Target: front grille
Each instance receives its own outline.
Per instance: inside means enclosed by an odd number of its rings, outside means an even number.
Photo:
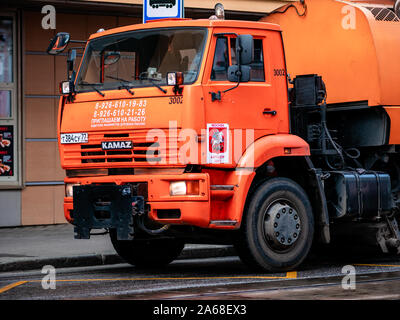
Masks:
[[[159,146],[157,142],[150,142],[148,143],[133,143],[133,150],[102,150],[101,144],[95,144],[81,145],[81,163],[93,163],[130,162],[154,162],[161,161]],[[151,152],[152,157],[147,158],[147,152]],[[106,139],[103,141],[107,141]]]
[[[170,146],[177,146],[170,141],[176,141],[177,137],[168,136],[168,130],[165,130],[166,136],[165,145],[162,145],[158,142],[156,137],[148,141],[147,134],[147,130],[137,130],[137,131],[118,133],[89,133],[89,142],[81,145],[77,144],[65,144],[61,146],[64,157],[64,162],[65,166],[101,166],[105,164],[109,166],[125,164],[140,164],[144,165],[148,163],[167,163],[170,157],[176,158],[178,152],[171,154]],[[132,141],[132,149],[110,150],[103,150],[101,143],[111,141],[122,141]]]

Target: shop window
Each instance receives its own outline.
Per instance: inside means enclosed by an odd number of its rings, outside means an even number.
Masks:
[[[12,95],[10,90],[0,90],[0,118],[7,118],[11,117],[11,100]]]
[[[11,83],[13,80],[13,22],[12,18],[6,17],[0,17],[0,83]]]
[[[19,150],[18,127],[19,120],[17,110],[17,80],[16,72],[17,68],[15,64],[17,60],[16,57],[16,30],[15,19],[13,15],[8,15],[3,13],[0,17],[0,188],[3,187],[17,186],[21,185],[19,169],[20,167]]]

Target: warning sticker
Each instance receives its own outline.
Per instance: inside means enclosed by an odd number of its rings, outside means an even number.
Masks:
[[[207,140],[208,144],[207,153],[207,163],[216,164],[221,164],[229,162],[229,125],[222,123],[217,123],[215,124],[207,124]]]

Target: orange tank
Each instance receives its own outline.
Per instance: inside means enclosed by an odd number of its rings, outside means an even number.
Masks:
[[[322,76],[327,88],[327,104],[366,101],[369,106],[400,106],[400,91],[397,87],[400,79],[400,20],[387,4],[374,5],[369,2],[358,3],[354,2],[334,0],[306,0],[306,13],[302,16],[305,9],[300,2],[293,5],[298,9],[286,6],[276,10],[284,13],[275,12],[261,20],[278,24],[282,26],[288,72],[293,77],[302,74],[318,74]]]

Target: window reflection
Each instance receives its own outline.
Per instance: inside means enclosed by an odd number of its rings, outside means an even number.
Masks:
[[[12,117],[11,116],[11,91],[5,90],[0,90],[0,118]]]
[[[13,52],[12,19],[10,18],[0,17],[0,82],[13,82],[13,72],[12,74],[13,66]]]

